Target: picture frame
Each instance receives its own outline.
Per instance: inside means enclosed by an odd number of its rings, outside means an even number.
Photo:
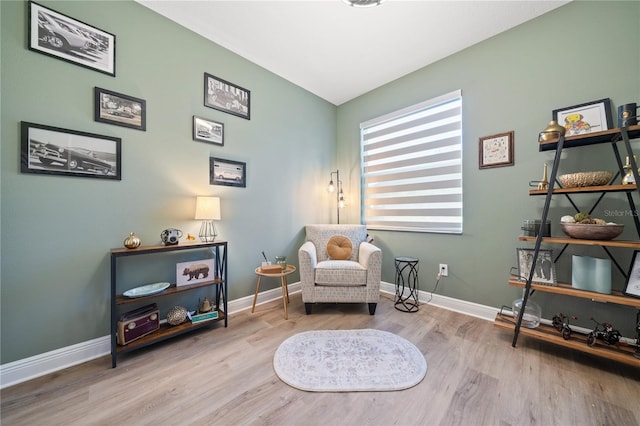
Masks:
[[[538,255],[536,266],[531,282],[533,283],[551,286],[557,286],[556,273],[552,250],[540,249]],[[526,282],[529,276],[531,269],[531,264],[535,250],[526,248],[516,248],[518,271],[518,280]]]
[[[194,261],[181,262],[176,264],[176,287],[178,287],[201,283],[214,280],[215,276],[215,266],[213,257],[206,259],[202,259]]]
[[[94,87],[94,120],[100,122],[146,131],[146,101],[142,99],[137,98],[98,87]]]
[[[479,169],[509,166],[514,166],[514,131],[509,131],[492,135],[479,137]]]
[[[250,120],[250,91],[225,80],[204,72],[204,106],[218,110],[223,112]]]
[[[210,157],[210,185],[218,185],[238,187],[246,187],[246,164],[247,163]]]
[[[627,278],[623,292],[624,295],[633,297],[640,298],[640,256],[638,256],[640,250],[635,250],[632,259]]]
[[[116,36],[108,32],[29,0],[28,49],[34,51],[115,77],[116,71]]]
[[[222,123],[193,115],[193,125],[192,136],[194,141],[200,141],[214,144],[224,146],[224,124]]]
[[[579,135],[608,130],[613,128],[613,121],[611,103],[610,98],[606,98],[598,100],[563,108],[552,110],[552,118],[558,123],[566,128],[566,132],[565,137]]]
[[[121,180],[121,142],[120,138],[32,123],[23,121],[21,125],[21,172],[26,173],[84,177],[117,180]]]

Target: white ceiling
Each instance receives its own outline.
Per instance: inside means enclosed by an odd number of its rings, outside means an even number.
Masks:
[[[454,0],[387,0],[378,7],[368,8],[353,8],[339,0],[255,1],[183,0],[135,0],[143,5],[330,102],[339,105],[371,90],[563,5],[571,0],[545,0],[495,1],[479,0],[460,1]],[[219,76],[232,80],[232,76]]]

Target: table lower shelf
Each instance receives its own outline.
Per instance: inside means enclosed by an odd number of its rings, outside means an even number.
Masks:
[[[587,336],[576,332],[572,333],[569,340],[565,340],[555,328],[548,325],[542,324],[534,329],[520,327],[520,334],[525,336],[544,341],[597,356],[613,360],[637,367],[640,367],[640,358],[635,358],[636,349],[635,347],[622,342],[615,345],[607,345],[599,341],[593,346],[589,346],[586,342]],[[511,316],[498,313],[494,321],[494,326],[514,332],[515,327],[515,319]]]

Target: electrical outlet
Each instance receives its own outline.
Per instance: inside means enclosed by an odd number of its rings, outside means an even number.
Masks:
[[[439,274],[443,277],[449,276],[448,275],[448,265],[446,264],[439,264]]]

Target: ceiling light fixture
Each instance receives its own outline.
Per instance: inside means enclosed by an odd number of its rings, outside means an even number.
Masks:
[[[384,0],[342,0],[348,5],[354,7],[371,7],[380,5]]]

